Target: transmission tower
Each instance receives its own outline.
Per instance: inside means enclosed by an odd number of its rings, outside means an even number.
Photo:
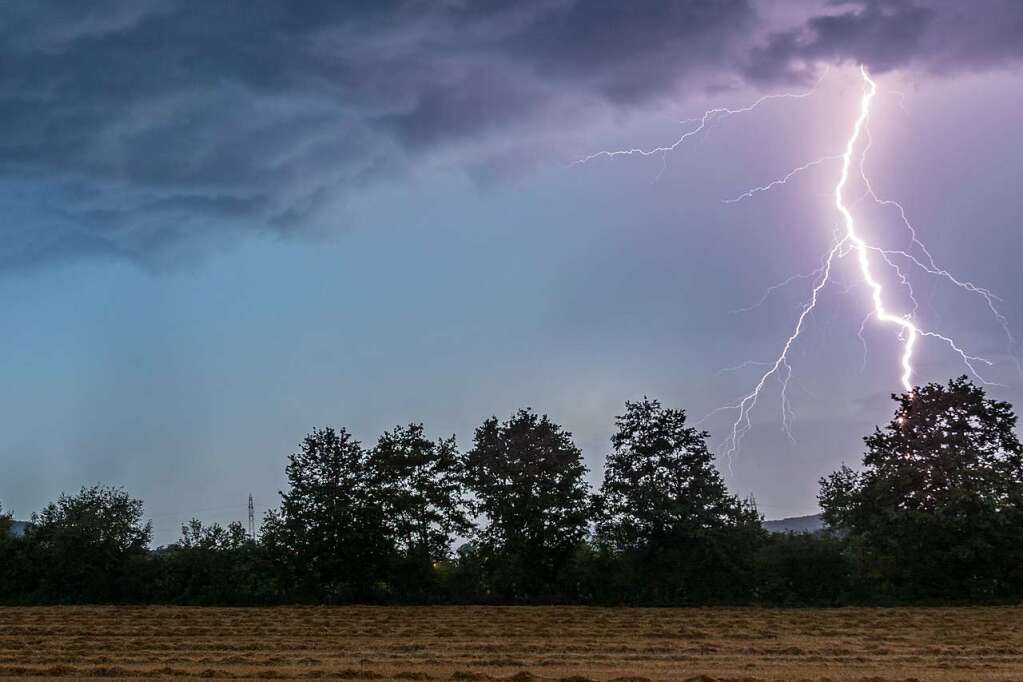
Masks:
[[[255,538],[255,523],[254,504],[252,495],[250,492],[248,499],[248,530],[250,538],[254,540]]]

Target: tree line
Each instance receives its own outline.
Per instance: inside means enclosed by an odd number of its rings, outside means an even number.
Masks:
[[[36,514],[23,536],[8,533],[11,519],[0,511],[0,603],[172,603],[236,605],[290,603],[556,603],[673,605],[728,604],[809,605],[1009,602],[1023,595],[1023,449],[1015,433],[1016,417],[1010,405],[990,398],[964,376],[945,385],[930,384],[898,396],[893,421],[866,437],[860,470],[844,467],[821,480],[818,498],[829,529],[815,534],[768,534],[755,505],[730,493],[715,466],[706,433],[688,425],[685,412],[649,399],[628,403],[616,422],[599,489],[591,490],[582,456],[570,433],[546,416],[522,409],[503,421],[492,416],[476,429],[470,449],[461,451],[453,437],[431,439],[419,423],[394,428],[367,448],[344,429],[320,428],[307,435],[286,465],[287,488],[253,539],[238,522],[224,526],[191,520],[176,543],[153,550],[142,502],[117,487],[93,486],[59,498]]]

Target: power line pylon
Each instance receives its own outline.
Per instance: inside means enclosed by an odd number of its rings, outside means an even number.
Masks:
[[[253,495],[250,492],[248,499],[248,532],[251,539],[255,540],[255,521]]]

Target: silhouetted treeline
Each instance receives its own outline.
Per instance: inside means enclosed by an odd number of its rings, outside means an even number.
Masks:
[[[420,423],[396,428],[367,448],[344,429],[321,428],[308,435],[286,464],[287,485],[278,508],[266,514],[257,538],[250,538],[240,524],[206,526],[193,519],[177,543],[151,551],[151,526],[144,519],[143,504],[121,489],[98,486],[60,497],[36,515],[22,538],[7,532],[10,520],[0,512],[0,603],[172,603],[246,605],[285,603],[560,603],[682,605],[711,604],[817,605],[1015,601],[1023,594],[1023,450],[1015,434],[1015,413],[963,377],[945,385],[931,384],[895,398],[899,404],[892,422],[865,438],[866,450],[859,473],[845,467],[821,480],[819,500],[831,530],[817,534],[769,535],[755,506],[729,493],[713,463],[706,433],[687,426],[685,413],[648,399],[628,403],[616,423],[599,490],[590,490],[581,454],[569,433],[546,416],[522,409],[503,422],[491,417],[476,429],[470,449],[461,451],[453,438],[429,439]]]

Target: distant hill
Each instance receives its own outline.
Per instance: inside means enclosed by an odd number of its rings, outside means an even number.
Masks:
[[[814,533],[823,530],[826,525],[820,514],[785,518],[777,520],[769,520],[762,523],[763,527],[771,533]]]

